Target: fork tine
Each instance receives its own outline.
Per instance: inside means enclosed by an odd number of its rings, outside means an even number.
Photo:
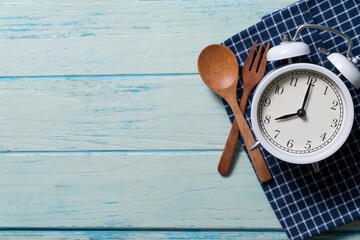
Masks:
[[[263,42],[262,40],[260,47],[258,51],[252,67],[251,66],[251,70],[256,72],[258,68],[260,56],[262,51]]]
[[[267,56],[266,56],[268,51],[270,47],[270,43],[268,42],[264,52],[263,57],[261,61],[260,65],[258,69],[258,73],[263,74],[264,74],[266,67],[267,60]]]
[[[244,64],[243,69],[250,70],[250,68],[253,58],[255,50],[255,48],[257,44],[257,40],[256,40],[253,45]]]

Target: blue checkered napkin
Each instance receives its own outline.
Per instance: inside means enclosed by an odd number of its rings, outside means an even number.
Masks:
[[[274,179],[268,183],[261,184],[271,205],[280,222],[290,239],[301,239],[315,235],[360,218],[360,160],[360,128],[360,93],[348,81],[344,80],[352,95],[355,108],[355,119],[352,132],[343,147],[332,156],[320,163],[320,173],[315,174],[311,165],[300,165],[290,164],[276,159],[265,150],[261,149]],[[353,56],[360,55],[360,2],[356,0],[303,0],[280,10],[264,16],[260,22],[226,40],[223,44],[230,48],[235,53],[241,69],[250,49],[255,40],[263,40],[274,46],[280,43],[282,34],[287,34],[292,38],[298,26],[307,23],[329,26],[347,34],[353,41],[354,47],[352,52]],[[317,63],[337,73],[337,71],[327,59],[315,50],[319,47],[323,47],[333,52],[339,52],[345,54],[347,49],[347,44],[345,40],[330,33],[314,29],[306,29],[301,32],[299,40],[309,44],[312,54],[294,59],[296,61]],[[268,63],[266,72],[283,63],[279,61]],[[250,108],[252,96],[251,94],[245,116],[250,124]],[[232,122],[234,117],[229,107],[225,102],[225,108]],[[238,96],[242,95],[242,81],[239,81]]]

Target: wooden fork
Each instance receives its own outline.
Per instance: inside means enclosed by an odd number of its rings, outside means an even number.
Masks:
[[[257,39],[252,47],[246,60],[243,67],[242,76],[244,88],[240,103],[240,109],[243,114],[246,110],[246,106],[249,95],[253,88],[254,88],[264,75],[267,61],[266,56],[268,49],[269,51],[270,44],[268,43],[264,52],[263,57],[259,66],[259,62],[263,44],[263,40],[253,63],[253,59],[255,50],[257,42]],[[239,129],[235,119],[233,124],[226,143],[218,166],[218,172],[224,175],[227,174],[230,168],[231,164],[239,137]],[[271,175],[267,166],[265,162],[264,164],[261,164],[262,170],[268,176],[268,180],[271,180]]]

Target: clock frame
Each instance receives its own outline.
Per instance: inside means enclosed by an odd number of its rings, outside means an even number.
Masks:
[[[267,74],[261,81],[255,91],[252,103],[251,112],[251,119],[254,132],[261,145],[270,153],[277,158],[287,162],[298,164],[303,164],[314,163],[325,159],[333,154],[344,144],[350,133],[354,119],[354,108],[352,99],[348,89],[341,79],[332,72],[321,66],[309,63],[294,63],[274,70]],[[334,141],[332,141],[325,147],[309,154],[304,153],[302,154],[290,153],[279,148],[269,141],[261,129],[261,123],[259,123],[259,104],[261,104],[261,97],[271,84],[283,75],[295,71],[308,71],[318,73],[331,81],[341,93],[343,101],[344,113],[341,131]]]

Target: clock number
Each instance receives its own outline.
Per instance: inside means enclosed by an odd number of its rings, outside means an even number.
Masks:
[[[333,122],[331,126],[332,127],[334,128],[337,127],[338,123],[338,119],[333,119]]]
[[[328,88],[328,87],[327,85],[323,94],[324,95],[326,95]]]
[[[315,86],[315,82],[317,81],[317,78],[310,76],[309,76],[306,84],[307,84],[308,86],[311,81],[311,85],[314,86]]]
[[[270,105],[271,101],[271,99],[270,98],[266,98],[264,101],[264,106],[267,107]]]
[[[275,93],[281,95],[284,91],[284,87],[280,85],[276,85]]]
[[[326,137],[326,133],[325,133],[320,136],[323,141],[325,141]]]
[[[294,147],[293,146],[294,140],[290,139],[287,143],[287,147],[290,148]]]
[[[292,77],[291,82],[290,80],[290,85],[296,87],[298,80],[298,78]]]
[[[264,121],[265,124],[269,124],[270,122],[271,116],[270,115],[266,115]]]
[[[277,138],[278,134],[279,136],[280,130],[275,130],[275,134],[276,133],[274,137],[275,138]]]
[[[338,105],[338,101],[334,101],[332,102],[333,106],[331,108],[332,110],[336,110],[336,108]]]
[[[313,142],[308,140],[304,148],[306,149],[310,149],[311,147],[311,142]]]

